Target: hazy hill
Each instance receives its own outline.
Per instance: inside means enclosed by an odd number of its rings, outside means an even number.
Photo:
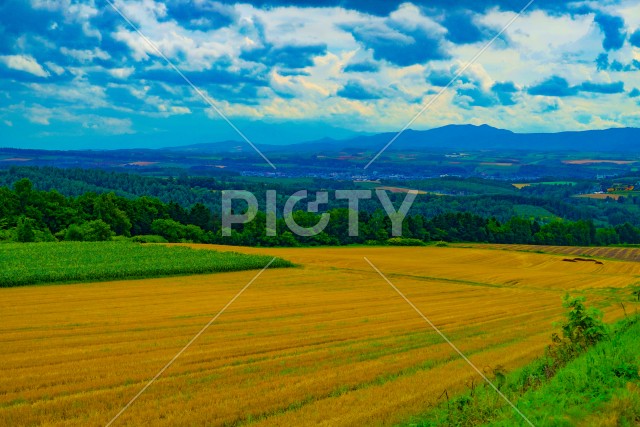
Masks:
[[[449,125],[442,127],[424,131],[406,130],[388,149],[392,151],[426,151],[432,149],[465,150],[489,150],[512,149],[555,151],[636,152],[640,151],[640,128],[623,128],[600,130],[553,133],[517,133],[484,125],[479,126],[469,125]],[[284,152],[288,151],[304,153],[316,152],[361,150],[366,151],[377,151],[386,145],[397,134],[394,132],[373,135],[361,136],[343,140],[337,140],[329,138],[288,145],[264,145],[254,141],[264,152]],[[237,140],[173,147],[168,148],[172,151],[205,152],[234,152],[252,149],[245,143]]]

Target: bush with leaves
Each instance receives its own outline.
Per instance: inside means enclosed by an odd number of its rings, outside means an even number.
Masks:
[[[106,241],[111,240],[113,233],[110,226],[102,220],[95,220],[86,223],[82,226],[84,238],[84,241]]]
[[[71,224],[64,234],[64,241],[108,241],[112,239],[113,233],[109,225],[105,222],[101,220],[97,220],[93,221],[90,221],[81,225]]]
[[[395,237],[387,240],[387,244],[391,246],[426,246],[426,243],[421,240],[412,238],[407,238]]]
[[[551,378],[557,370],[591,347],[609,336],[609,329],[602,319],[603,315],[601,311],[593,307],[587,308],[584,303],[586,297],[572,297],[567,293],[563,299],[563,307],[568,309],[566,322],[561,323],[562,337],[555,333],[552,336],[552,343],[547,349],[543,368],[546,377]]]

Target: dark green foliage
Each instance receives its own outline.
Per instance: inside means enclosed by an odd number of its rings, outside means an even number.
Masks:
[[[35,221],[22,215],[18,220],[16,228],[16,240],[19,242],[35,242],[35,231],[34,233]]]
[[[409,238],[391,238],[387,240],[387,244],[391,246],[424,246],[426,245],[422,240]]]
[[[167,239],[161,236],[155,235],[140,235],[138,236],[134,236],[131,240],[131,241],[141,243],[168,243]]]
[[[105,222],[101,220],[96,220],[85,223],[83,226],[84,241],[92,242],[93,241],[106,241],[111,240],[112,234],[113,234],[109,225]]]
[[[84,239],[84,233],[83,228],[75,224],[71,224],[64,235],[64,240],[67,241],[83,241]]]
[[[0,240],[31,241],[50,241],[52,234],[61,240],[106,239],[106,232],[98,232],[95,223],[89,231],[83,224],[99,220],[106,224],[115,235],[124,237],[157,234],[172,242],[189,241],[193,242],[261,246],[305,246],[386,243],[391,236],[391,221],[377,201],[365,200],[359,213],[359,236],[348,236],[349,210],[343,207],[336,207],[336,201],[331,201],[328,211],[332,220],[323,232],[315,236],[303,237],[290,233],[282,216],[276,219],[277,236],[266,236],[266,215],[261,210],[252,223],[234,226],[231,237],[222,237],[221,229],[219,192],[213,193],[208,189],[233,188],[231,184],[211,178],[182,178],[163,180],[138,176],[91,171],[26,168],[12,168],[7,175],[14,177],[12,190],[6,187],[0,188]],[[542,202],[500,193],[490,197],[449,199],[427,196],[418,199],[403,223],[402,238],[422,241],[473,242],[586,246],[616,244],[640,244],[640,229],[630,222],[621,222],[614,226],[597,228],[593,221],[582,219],[588,212],[572,212],[573,207],[554,200]],[[134,197],[128,193],[122,196],[114,192],[87,192],[76,197],[67,197],[55,190],[43,191],[36,189],[29,179],[16,179],[19,173],[25,173],[52,187],[56,180],[46,180],[45,174],[50,174],[63,184],[72,177],[111,185],[122,185],[123,189],[135,189],[136,194],[148,189],[148,194],[161,194],[165,200],[170,195],[186,201],[184,206],[172,200],[168,202],[150,196]],[[526,203],[557,213],[561,212],[579,219],[542,223],[513,215],[513,203]],[[319,214],[296,210],[292,216],[299,225],[309,227],[318,223]],[[254,190],[261,204],[266,184],[247,181],[247,188]],[[494,212],[493,208],[512,213],[506,220],[504,211],[488,218],[469,212],[455,212],[460,209],[476,212]],[[181,194],[198,194],[199,199],[188,208],[190,199]],[[389,194],[397,207],[405,195]],[[287,193],[279,193],[278,203],[281,208]],[[510,185],[492,185],[507,192]],[[635,223],[634,215],[620,215]],[[342,187],[344,183],[332,182],[333,187]],[[195,183],[204,187],[191,188]],[[462,185],[465,181],[451,181]]]
[[[204,242],[207,240],[211,240],[200,227],[191,224],[187,225],[184,225],[170,219],[160,219],[153,221],[151,226],[151,230],[154,234],[162,237],[170,242]]]
[[[606,326],[602,320],[602,312],[592,307],[587,309],[584,304],[585,297],[572,297],[568,294],[564,296],[563,306],[569,310],[567,314],[567,320],[562,326],[563,337],[569,341],[570,345],[583,349],[592,346],[606,337],[608,333]]]

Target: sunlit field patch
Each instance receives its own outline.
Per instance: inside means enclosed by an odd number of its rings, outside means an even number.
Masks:
[[[445,389],[450,396],[482,380],[364,260],[365,255],[481,369],[488,372],[500,364],[508,370],[524,365],[542,353],[556,322],[562,318],[561,298],[567,291],[587,295],[591,302],[604,310],[607,321],[624,316],[619,302],[640,271],[639,263],[619,261],[568,264],[558,255],[479,249],[422,247],[348,248],[232,248],[251,255],[276,256],[296,262],[301,268],[266,270],[113,425],[393,425],[438,403]],[[0,425],[105,425],[255,275],[253,271],[219,274],[51,286],[31,286],[0,290],[0,345],[3,350],[0,381]],[[196,248],[230,249],[195,244]]]

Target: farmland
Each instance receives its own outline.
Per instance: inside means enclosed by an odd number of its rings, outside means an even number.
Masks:
[[[582,247],[531,245],[512,245],[490,244],[478,244],[471,247],[481,248],[500,249],[510,251],[543,252],[553,254],[559,254],[596,257],[626,261],[631,261],[640,262],[640,248],[628,247]]]
[[[0,288],[43,283],[70,282],[156,277],[185,274],[196,274],[245,270],[262,268],[268,264],[271,258],[267,256],[251,256],[230,252],[200,251],[182,247],[151,246],[125,242],[66,242],[62,243],[8,244],[0,245]],[[273,261],[272,267],[290,267],[290,263],[281,259]]]
[[[487,371],[500,364],[509,370],[522,366],[541,354],[553,330],[552,323],[562,317],[561,297],[567,292],[586,295],[590,303],[604,310],[607,322],[623,316],[620,300],[633,310],[630,288],[640,274],[640,263],[605,258],[603,264],[562,262],[565,256],[488,248],[423,247],[419,248],[350,247],[346,248],[232,248],[247,254],[277,256],[299,264],[300,268],[267,270],[113,425],[392,425],[437,404],[444,390],[453,395],[480,379],[363,259],[367,257],[480,368]],[[3,350],[0,381],[0,425],[104,425],[255,275],[255,270],[220,274],[0,289],[0,344]],[[193,245],[197,248],[229,248]]]

